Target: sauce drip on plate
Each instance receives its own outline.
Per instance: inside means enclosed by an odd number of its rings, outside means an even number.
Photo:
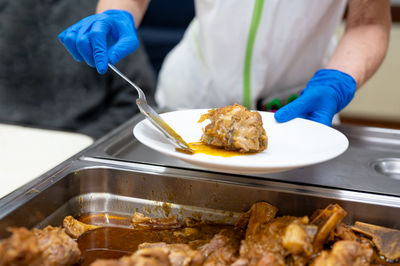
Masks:
[[[229,157],[239,156],[255,154],[256,153],[242,153],[238,151],[231,151],[220,148],[213,146],[207,144],[202,142],[190,142],[192,143],[188,143],[188,144],[195,154],[200,153],[201,153],[214,156]]]

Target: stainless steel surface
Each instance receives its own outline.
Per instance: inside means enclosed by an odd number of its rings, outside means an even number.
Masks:
[[[388,169],[389,165],[377,165],[373,163],[389,157],[394,160],[400,160],[400,130],[342,125],[335,127],[349,138],[349,148],[344,154],[332,160],[316,165],[280,173],[260,175],[248,175],[249,178],[257,178],[280,181],[292,182],[302,184],[317,185],[327,187],[400,196],[400,181],[397,177],[399,172]],[[191,169],[203,172],[207,170],[164,155],[148,148],[136,141],[132,133],[132,129],[142,118],[135,117],[122,127],[111,137],[99,142],[90,149],[85,155],[89,157],[93,157],[113,160],[114,163],[125,162],[135,162],[176,168]]]
[[[340,204],[348,213],[344,222],[351,223],[357,220],[384,226],[400,229],[400,201],[398,197],[302,185],[236,176],[162,167],[149,165],[122,162],[118,167],[102,159],[89,158],[85,161],[76,160],[63,165],[55,172],[49,173],[34,182],[28,187],[19,189],[14,196],[10,195],[0,200],[0,239],[8,236],[7,227],[13,226],[40,227],[48,224],[60,225],[64,216],[88,213],[108,213],[130,216],[135,210],[142,210],[154,216],[164,215],[169,212],[184,216],[190,216],[214,220],[224,220],[228,223],[233,222],[238,212],[246,211],[256,201],[267,201],[279,207],[279,215],[310,215],[315,209],[324,207],[333,202]]]
[[[158,114],[152,107],[148,105],[144,92],[140,88],[124,75],[114,66],[109,63],[108,66],[116,73],[129,83],[133,87],[135,88],[138,93],[139,97],[136,101],[138,107],[142,114],[146,116],[153,125],[164,134],[167,139],[172,143],[182,149],[186,152],[192,154],[193,150],[189,146],[182,138],[182,137],[173,130]]]
[[[390,177],[397,180],[400,180],[400,158],[382,158],[372,162],[371,167],[377,172]]]

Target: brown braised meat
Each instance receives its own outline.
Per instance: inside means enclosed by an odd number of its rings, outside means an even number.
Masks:
[[[377,248],[380,254],[386,258],[393,261],[400,260],[400,230],[392,229],[380,226],[365,223],[356,221],[354,225],[352,226],[352,230],[362,234],[369,237]]]
[[[65,233],[64,229],[55,227],[48,226],[42,230],[36,229],[30,231],[25,228],[21,228],[9,229],[12,234],[8,239],[0,241],[0,265],[72,265],[78,262],[80,258],[80,251],[76,242]]]
[[[208,118],[211,122],[203,130],[201,141],[207,144],[228,150],[232,150],[245,153],[250,152],[259,152],[265,150],[267,147],[267,138],[265,130],[264,131],[261,115],[257,112],[251,112],[246,107],[236,104],[235,105],[223,107],[211,110],[201,116],[199,122],[202,122]]]
[[[158,255],[161,249],[168,259],[170,265],[230,265],[235,261],[239,253],[240,241],[243,237],[244,233],[242,229],[231,226],[226,226],[207,224],[196,224],[196,227],[188,227],[175,230],[134,230],[137,232],[149,233],[154,232],[174,232],[159,238],[148,238],[148,242],[143,238],[139,239],[142,243],[137,246],[137,251],[131,256],[125,257],[122,259],[104,260],[98,261],[93,265],[124,265],[133,258],[137,261],[138,252],[148,251],[146,257],[146,264],[154,249]],[[113,248],[116,245],[112,244]]]
[[[100,259],[91,264],[91,266],[133,266],[131,265],[140,266],[171,266],[168,256],[168,252],[164,249],[160,248],[154,248],[152,249],[146,249],[140,250],[136,252],[131,256],[126,256],[119,259],[118,260],[114,259]]]
[[[237,259],[241,236],[240,231],[234,230],[223,229],[207,243],[195,249],[188,244],[168,244],[164,242],[148,243],[143,243],[138,246],[138,250],[131,256],[124,257],[118,260],[98,260],[91,266],[114,265],[137,265],[133,263],[138,263],[142,265],[169,265],[176,266],[193,265],[230,265]],[[165,264],[165,258],[167,258],[168,263]],[[153,262],[159,264],[152,264]]]
[[[246,216],[250,215],[248,222],[245,238],[242,242],[240,249],[240,258],[234,262],[234,265],[255,265],[263,261],[268,264],[273,265],[283,265],[278,263],[284,262],[278,258],[267,249],[269,244],[275,245],[276,239],[272,239],[266,227],[271,224],[278,210],[277,208],[267,203],[261,202],[253,205]]]
[[[325,244],[328,240],[332,240],[334,236],[335,229],[341,222],[347,213],[337,204],[329,204],[325,209],[321,211],[317,211],[316,214],[313,214],[311,224],[318,226],[318,233],[315,238],[313,245],[314,247],[314,251],[316,252],[322,249],[324,242]]]
[[[100,228],[101,226],[92,225],[83,223],[75,219],[71,216],[66,216],[63,221],[63,227],[64,227],[67,234],[74,238],[77,238],[87,231],[93,230],[97,228]]]
[[[202,265],[204,258],[200,252],[192,249],[189,245],[183,244],[167,244],[163,242],[156,243],[144,243],[140,245],[138,250],[132,255],[123,257],[117,260],[98,260],[91,264],[91,266],[105,266],[146,265],[150,266],[154,265],[167,266],[165,265],[178,266],[186,266],[191,265],[193,266]]]
[[[240,240],[242,236],[241,232],[237,230],[230,230],[224,229],[213,237],[210,242],[198,248],[199,252],[205,257],[204,265],[230,265],[237,259],[239,254]]]
[[[308,217],[299,218],[290,216],[285,216],[283,217],[279,217],[270,222],[258,225],[255,234],[248,235],[240,248],[240,258],[237,263],[241,264],[245,261],[247,261],[248,265],[286,265],[286,259],[289,257],[299,263],[298,265],[304,265],[308,258],[313,254],[312,245],[313,238],[316,232],[315,226],[308,225]]]
[[[147,250],[151,250],[155,248],[160,248],[164,250],[168,254],[168,258],[171,265],[175,266],[184,265],[202,265],[204,258],[200,252],[192,249],[189,245],[185,244],[168,244],[161,242],[157,243],[144,243],[139,246],[139,251],[147,249]]]
[[[361,244],[355,241],[347,240],[336,241],[331,251],[322,251],[312,264],[312,266],[346,266],[350,265],[355,266],[366,266],[370,265],[373,254],[372,248],[367,248]]]
[[[139,213],[135,213],[132,220],[127,217],[128,227],[104,227],[96,228],[78,221],[70,217],[65,217],[64,224],[71,234],[77,236],[84,232],[77,241],[82,252],[82,258],[76,242],[65,233],[64,229],[49,226],[42,230],[36,229],[30,231],[24,228],[10,229],[12,233],[10,238],[0,241],[0,265],[71,265],[78,262],[82,265],[107,266],[120,266],[137,265],[150,266],[157,265],[166,266],[213,265],[256,266],[269,265],[309,266],[332,265],[347,266],[386,265],[384,258],[378,255],[383,255],[387,258],[397,258],[398,244],[397,231],[358,222],[352,226],[345,225],[341,222],[347,213],[337,204],[328,205],[325,209],[316,211],[311,217],[277,216],[278,208],[265,202],[259,202],[252,205],[249,211],[243,214],[235,226],[203,223],[194,220],[178,221],[175,217],[159,218],[147,217]],[[381,253],[375,251],[376,246]]]
[[[336,205],[330,205],[323,210],[317,213],[310,223],[308,216],[302,217],[285,216],[274,218],[277,212],[277,208],[269,204],[260,202],[253,205],[249,212],[250,216],[247,227],[246,236],[240,247],[240,257],[233,265],[308,265],[312,257],[319,252],[323,245],[327,243],[334,237],[336,228],[346,214],[340,206]]]

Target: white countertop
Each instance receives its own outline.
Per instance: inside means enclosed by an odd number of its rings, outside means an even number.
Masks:
[[[38,129],[26,127],[11,125],[0,124],[0,198],[1,198],[23,185],[51,169],[88,146],[93,143],[93,139],[83,134],[59,131]]]

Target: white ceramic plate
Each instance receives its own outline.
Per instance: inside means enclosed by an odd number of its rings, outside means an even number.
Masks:
[[[208,169],[223,172],[250,174],[279,172],[323,162],[331,159],[343,153],[348,148],[348,140],[342,133],[330,127],[308,120],[297,118],[285,123],[277,123],[273,117],[273,113],[267,112],[260,112],[268,138],[268,148],[264,151],[256,154],[230,157],[226,157],[216,156],[198,153],[193,155],[184,154],[175,150],[175,146],[172,144],[146,119],[138,123],[133,130],[135,137],[143,144],[155,150],[165,154]],[[194,142],[199,141],[202,134],[202,128],[210,122],[207,120],[202,123],[197,122],[202,114],[206,113],[208,109],[195,109],[189,110],[178,111],[161,114],[162,118],[187,142]]]

